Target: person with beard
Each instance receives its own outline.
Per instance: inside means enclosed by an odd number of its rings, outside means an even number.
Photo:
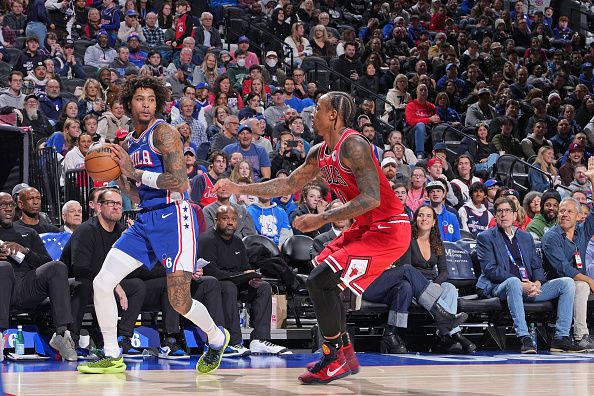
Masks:
[[[97,44],[91,46],[86,49],[84,57],[84,64],[94,66],[98,68],[107,67],[117,56],[117,52],[113,48],[109,46],[109,36],[108,32],[104,30],[100,30],[97,34]]]
[[[138,67],[129,60],[130,54],[130,49],[126,46],[122,45],[118,50],[118,56],[110,63],[109,67],[114,69],[120,77],[124,77],[127,71],[132,70],[138,70]]]
[[[38,62],[34,67],[33,71],[28,74],[24,79],[24,84],[27,90],[28,87],[29,92],[32,90],[38,98],[45,96],[45,87],[47,83],[48,79],[47,72],[47,68],[44,62]]]
[[[286,78],[286,74],[278,64],[278,57],[276,51],[268,51],[266,54],[265,64],[262,70],[262,77],[265,83],[271,85],[278,87],[283,86]]]
[[[48,79],[46,86],[46,95],[40,98],[39,104],[41,112],[53,123],[57,122],[64,107],[68,101],[62,97],[60,90],[60,85],[58,81],[54,79]]]
[[[21,93],[22,88],[24,79],[23,78],[23,73],[19,71],[13,70],[8,77],[8,88],[4,89],[0,91],[0,107],[12,107],[17,109],[22,110],[24,106],[25,94]]]
[[[63,52],[59,53],[55,59],[58,76],[68,79],[77,78],[82,79],[86,79],[87,75],[82,67],[83,63],[81,59],[75,56],[74,51],[74,41],[70,39],[67,39],[63,47]]]
[[[362,74],[363,66],[360,60],[356,56],[356,52],[357,48],[355,42],[347,42],[344,46],[344,54],[339,56],[334,68],[337,72],[353,81],[357,81]],[[341,82],[341,90],[350,91],[350,84],[345,84]]]
[[[541,208],[540,213],[536,214],[525,230],[532,235],[535,240],[540,240],[548,230],[554,227],[558,223],[557,219],[559,208],[559,204],[561,201],[561,195],[556,191],[552,189],[545,191],[541,197]]]
[[[148,56],[146,51],[141,50],[140,46],[140,42],[141,38],[138,34],[132,33],[127,37],[127,42],[129,49],[129,56],[130,62],[132,62],[137,68],[141,68],[146,63]]]
[[[16,125],[21,126],[28,126],[32,128],[33,134],[33,141],[35,145],[41,138],[48,137],[52,134],[53,128],[46,116],[39,110],[39,102],[37,96],[30,94],[25,97],[24,102],[24,108],[22,112],[22,121]]]
[[[566,187],[558,187],[558,191],[561,195],[562,199],[572,195],[574,192],[579,191],[584,192],[584,194],[592,192],[592,185],[586,175],[587,168],[583,165],[579,165],[575,167],[574,178],[570,184]]]
[[[237,227],[234,234],[241,238],[252,235],[257,235],[253,220],[244,205],[240,205],[230,200],[231,194],[224,191],[216,192],[217,200],[204,207],[203,211],[207,230],[208,229],[214,228],[217,222],[217,211],[222,206],[228,206],[233,208],[237,215]],[[218,180],[227,178],[227,176],[220,176]]]
[[[585,165],[584,151],[584,147],[580,144],[574,141],[574,137],[572,135],[572,142],[567,149],[568,153],[566,163],[559,168],[559,175],[564,186],[567,186],[571,184],[573,180],[575,172],[578,166],[582,166]],[[564,121],[565,126],[568,130],[569,123],[564,119],[559,119],[559,125]],[[563,150],[561,155],[565,154],[565,150]],[[555,144],[552,138],[553,144]]]
[[[28,187],[19,192],[17,200],[17,204],[21,211],[21,218],[14,223],[16,224],[30,228],[41,234],[48,232],[59,232],[59,228],[53,225],[44,217],[40,217],[41,201],[41,194],[35,187]]]

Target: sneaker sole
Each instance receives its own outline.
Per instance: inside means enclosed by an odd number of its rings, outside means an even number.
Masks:
[[[315,379],[310,382],[306,382],[300,377],[298,378],[301,383],[301,384],[305,385],[326,384],[327,384],[336,380],[341,379],[348,376],[352,374],[353,373],[349,370],[337,376],[330,378],[326,380]]]
[[[199,373],[203,374],[207,374],[212,372],[218,369],[220,365],[221,361],[223,357],[223,354],[220,354],[218,362],[215,368],[209,369],[206,371],[201,371],[200,368],[200,360],[202,357],[198,360],[196,367],[196,369]],[[227,347],[229,345],[230,339],[230,335],[226,328],[224,330],[225,338],[225,342],[222,348],[220,348],[224,351]]]
[[[116,366],[108,368],[94,368],[87,365],[80,365],[76,368],[80,373],[87,374],[112,374],[121,373],[125,372],[126,368],[126,363],[121,363]]]
[[[588,351],[585,349],[583,349],[571,351],[558,348],[550,348],[550,353],[585,353]]]
[[[537,352],[536,350],[532,349],[531,350],[521,351],[521,354],[536,354]],[[551,352],[553,352],[552,349]]]

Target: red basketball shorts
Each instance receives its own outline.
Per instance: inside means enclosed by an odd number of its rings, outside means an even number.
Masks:
[[[355,224],[346,230],[326,247],[313,261],[314,268],[325,262],[335,273],[341,273],[339,287],[342,291],[347,287],[354,293],[360,296],[373,281],[406,252],[409,247],[411,239],[411,227],[409,218],[405,214],[383,222],[377,222],[365,227],[359,227]]]

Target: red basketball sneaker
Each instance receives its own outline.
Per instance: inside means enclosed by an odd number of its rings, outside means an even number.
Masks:
[[[342,348],[338,350],[334,347],[325,343],[321,345],[323,354],[320,360],[317,362],[303,374],[297,378],[304,384],[326,384],[332,381],[348,376],[351,372],[347,361],[342,350]]]
[[[341,349],[349,365],[350,370],[353,375],[358,373],[360,369],[360,367],[358,359],[355,352],[352,342],[343,346]]]
[[[344,345],[341,349],[346,359],[349,364],[349,368],[352,375],[356,374],[360,371],[360,366],[352,343],[347,344],[349,345]],[[309,371],[317,362],[311,362],[306,365],[306,367]]]

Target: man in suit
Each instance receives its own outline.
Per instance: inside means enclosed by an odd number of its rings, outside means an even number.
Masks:
[[[478,294],[485,297],[497,297],[507,301],[514,323],[516,334],[521,342],[521,353],[536,353],[526,324],[523,302],[539,302],[552,300],[558,297],[556,331],[550,347],[550,352],[580,352],[584,351],[570,339],[569,334],[572,320],[575,285],[571,278],[562,277],[548,281],[545,276],[540,256],[537,254],[532,236],[528,233],[517,228],[512,225],[515,218],[517,209],[514,202],[505,196],[495,200],[494,209],[497,226],[480,233],[477,238],[477,254],[482,273],[476,285]]]

